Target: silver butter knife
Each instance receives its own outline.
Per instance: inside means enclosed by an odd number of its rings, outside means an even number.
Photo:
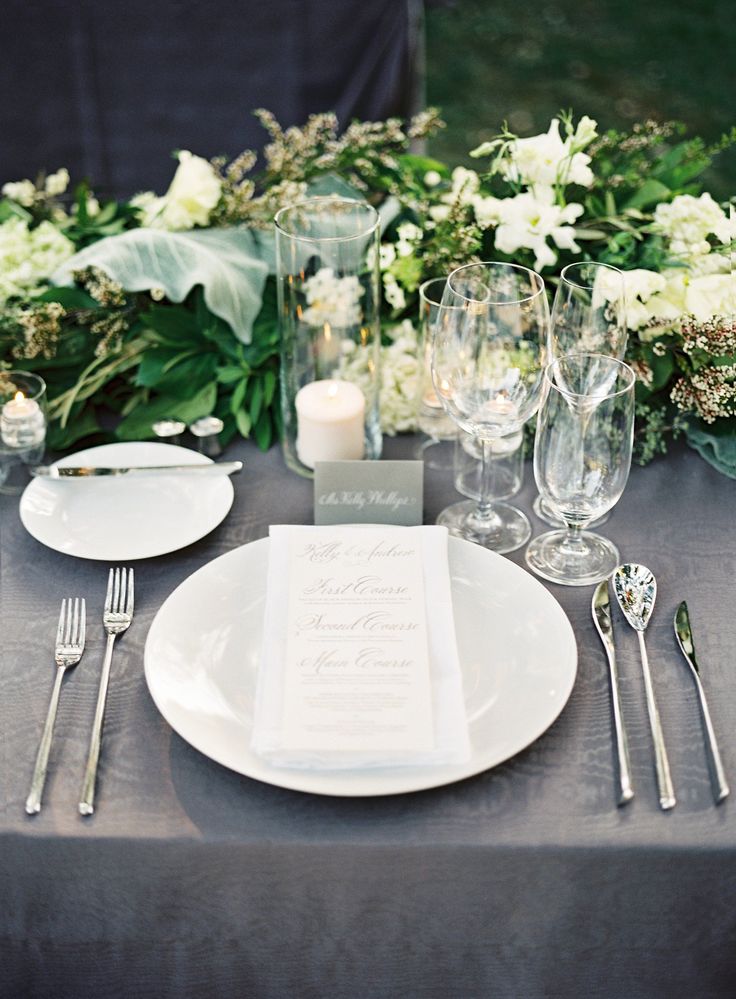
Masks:
[[[57,480],[119,476],[160,475],[194,475],[199,476],[228,475],[239,473],[243,467],[243,462],[238,461],[216,463],[154,466],[124,467],[66,466],[37,466],[31,469],[33,476]]]
[[[632,785],[628,746],[621,706],[609,596],[608,581],[604,580],[597,587],[594,593],[591,607],[594,623],[606,652],[609,666],[611,694],[616,741],[619,782],[619,793],[618,806],[624,805],[634,797]]]
[[[729,794],[730,790],[727,782],[710,715],[705,694],[700,677],[700,670],[696,659],[687,605],[684,600],[678,607],[674,621],[674,629],[678,644],[691,670],[698,694],[707,736],[706,744],[709,752],[714,784],[714,796],[717,804],[724,800]]]

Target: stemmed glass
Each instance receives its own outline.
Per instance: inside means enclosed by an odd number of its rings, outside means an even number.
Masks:
[[[616,267],[603,263],[584,261],[570,264],[562,270],[554,298],[550,322],[549,355],[551,360],[572,353],[600,353],[622,360],[625,354],[627,339],[623,273]],[[537,496],[533,505],[534,512],[540,519],[558,528],[561,524],[541,496]]]
[[[532,534],[529,521],[521,511],[507,504],[494,502],[494,462],[491,457],[494,442],[520,431],[527,420],[537,411],[541,397],[549,317],[543,279],[535,272],[519,265],[497,262],[467,264],[452,272],[447,281],[433,334],[432,373],[435,390],[450,418],[479,442],[481,462],[478,499],[456,503],[442,511],[437,520],[454,534],[502,553],[512,551],[524,544]]]
[[[621,496],[629,475],[633,439],[635,374],[624,362],[601,354],[570,354],[552,361],[545,372],[544,397],[537,419],[534,458],[534,474],[540,493],[565,526],[535,538],[527,548],[526,562],[535,573],[550,581],[567,585],[587,585],[596,583],[610,575],[620,561],[618,551],[610,541],[584,529],[596,518],[610,510]]]

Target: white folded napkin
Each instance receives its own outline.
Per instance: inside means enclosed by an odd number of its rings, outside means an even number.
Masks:
[[[457,764],[470,759],[470,746],[454,627],[445,527],[330,527],[271,526],[263,642],[258,676],[251,749],[275,766],[329,769]],[[341,561],[330,562],[330,554],[339,550]],[[418,568],[407,585],[409,568]]]

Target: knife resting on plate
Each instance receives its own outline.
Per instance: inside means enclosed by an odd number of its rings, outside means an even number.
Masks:
[[[228,475],[239,473],[243,467],[243,462],[239,461],[217,463],[153,466],[111,467],[83,466],[37,466],[31,469],[31,473],[35,477],[57,480],[74,479],[85,479],[101,477],[152,475],[194,475],[199,476]]]

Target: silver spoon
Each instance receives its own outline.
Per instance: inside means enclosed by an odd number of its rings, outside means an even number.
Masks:
[[[665,810],[674,808],[676,801],[665,744],[650,671],[644,635],[654,607],[657,589],[655,577],[647,567],[637,564],[625,564],[618,567],[613,574],[614,589],[618,602],[627,621],[637,633],[640,651],[650,726],[654,743],[656,771],[661,809]]]

